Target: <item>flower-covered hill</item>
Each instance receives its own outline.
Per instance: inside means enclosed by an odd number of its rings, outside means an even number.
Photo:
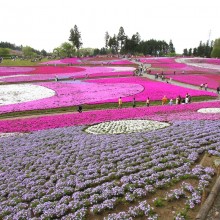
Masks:
[[[182,212],[193,220],[201,202],[203,189],[209,186],[216,171],[210,167],[198,165],[204,152],[208,152],[210,156],[220,154],[219,144],[220,140],[219,132],[220,120],[208,120],[204,121],[190,120],[183,121],[174,121],[170,126],[163,129],[137,133],[112,135],[113,134],[95,135],[84,132],[85,126],[77,126],[53,129],[6,137],[2,137],[0,143],[0,218],[4,220],[15,219],[59,219],[63,220],[72,219],[99,220],[144,219],[158,219],[165,220],[164,213],[166,213],[166,219],[182,219]],[[91,114],[89,118],[95,118],[95,114]],[[53,122],[57,123],[57,118],[53,118]],[[9,121],[8,127],[13,128]],[[36,126],[32,120],[32,126]],[[64,121],[63,115],[60,120]],[[46,120],[42,123],[47,124]]]
[[[174,99],[178,96],[185,97],[188,92],[192,97],[199,96],[204,96],[217,97],[215,93],[204,91],[199,91],[185,88],[169,84],[136,77],[129,77],[127,78],[112,78],[81,81],[76,80],[72,81],[58,82],[45,82],[34,84],[33,87],[38,88],[40,94],[43,90],[49,92],[49,94],[35,100],[29,98],[32,94],[31,85],[23,92],[19,92],[19,86],[23,88],[23,84],[9,85],[1,86],[0,91],[1,96],[0,99],[0,114],[22,111],[33,110],[38,110],[74,106],[82,104],[112,103],[117,103],[119,97],[122,97],[123,102],[132,102],[134,95],[137,101],[145,102],[148,96],[151,100],[161,100],[164,95],[166,95],[168,99]],[[9,104],[11,99],[15,99],[16,96],[16,100],[22,100],[14,102],[17,104]],[[55,94],[51,97],[51,91]],[[17,89],[13,89],[15,85]]]
[[[146,64],[150,64],[151,74],[161,73],[163,70],[163,74],[167,75],[171,75],[176,74],[174,75],[185,74],[198,74],[216,73],[220,72],[220,63],[219,59],[215,59],[199,58],[201,59],[195,58],[174,58],[158,57],[155,57],[151,58],[141,58],[139,59],[141,63]]]

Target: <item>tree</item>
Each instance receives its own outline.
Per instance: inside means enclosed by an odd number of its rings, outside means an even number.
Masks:
[[[211,54],[211,57],[215,57],[216,59],[216,57],[220,58],[220,38],[219,38],[215,40]]]
[[[41,55],[46,56],[47,56],[47,54],[46,50],[42,49],[41,51]]]
[[[188,52],[188,55],[191,56],[192,56],[192,48],[190,48]]]
[[[105,35],[105,46],[106,50],[108,47],[108,43],[110,36],[108,32],[106,32]]]
[[[25,57],[31,57],[36,56],[36,52],[35,54],[34,49],[29,46],[26,46],[22,48],[22,51]]]
[[[59,47],[55,48],[53,50],[53,55],[56,56],[60,57],[61,53],[61,48]]]
[[[175,53],[175,49],[173,45],[172,40],[170,40],[169,45],[169,52],[171,53]]]
[[[112,53],[114,54],[118,53],[118,43],[116,35],[114,35],[114,36],[109,38],[108,45],[110,48]]]
[[[78,29],[77,25],[75,25],[73,30],[72,28],[70,31],[70,35],[69,40],[73,45],[73,46],[77,48],[78,51],[79,49],[82,45],[83,44],[81,40],[81,34]]]
[[[120,48],[119,47],[120,51],[122,51],[122,49],[125,43],[125,41],[127,37],[125,34],[124,29],[125,28],[121,27],[119,28],[119,32],[117,36],[118,43]]]
[[[193,56],[197,56],[198,54],[197,48],[193,48]]]
[[[5,57],[9,55],[10,53],[10,49],[6,48],[0,48],[0,56]]]
[[[198,47],[198,56],[203,57],[204,55],[205,50],[205,46],[202,42],[201,40],[200,43]]]
[[[183,51],[183,55],[186,56],[188,56],[188,51],[186,47]]]
[[[63,57],[72,57],[73,56],[75,51],[73,46],[69,43],[67,42],[65,42],[61,44],[61,53]]]

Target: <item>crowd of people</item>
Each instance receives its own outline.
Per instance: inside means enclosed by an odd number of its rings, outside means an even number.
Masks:
[[[187,104],[191,103],[192,99],[191,101],[191,95],[187,93],[185,97],[181,97],[180,95],[176,97],[175,102],[176,105],[183,104]],[[164,95],[161,101],[162,101],[161,105],[172,105],[174,104],[174,100],[172,98],[168,99],[166,95]],[[122,108],[122,97],[119,97],[118,102],[118,108]],[[136,98],[134,97],[133,96],[132,105],[133,108],[136,107]],[[151,98],[147,97],[146,102],[146,106],[149,107],[150,105],[150,99]]]

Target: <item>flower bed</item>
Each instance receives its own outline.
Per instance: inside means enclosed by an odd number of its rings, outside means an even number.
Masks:
[[[119,121],[115,121],[105,122],[90,126],[85,131],[92,134],[117,134],[128,133],[141,132],[154,130],[162,128],[169,126],[169,124],[160,122],[145,120],[121,120]]]
[[[135,69],[136,68],[130,67],[86,67],[82,68],[74,67],[53,67],[49,66],[45,67],[36,67],[36,70],[33,71],[25,75],[18,72],[16,74],[14,73],[4,72],[0,77],[0,81],[11,83],[9,82],[29,82],[36,81],[53,80],[56,76],[60,79],[67,79],[71,78],[78,79],[90,77],[96,77],[117,76],[132,76]]]
[[[36,66],[34,67],[0,67],[0,76],[7,76],[21,74],[29,74],[27,75],[36,74],[57,74],[74,73],[86,70],[85,69],[80,67],[66,67],[42,66]]]
[[[81,60],[78,58],[64,58],[66,59],[54,60],[53,60],[41,63],[43,65],[48,65],[46,64],[50,65],[63,64],[81,64]]]
[[[35,110],[55,108],[61,107],[74,106],[81,104],[113,103],[117,103],[119,97],[122,97],[123,102],[132,102],[134,95],[137,101],[146,101],[146,97],[150,97],[150,100],[161,100],[165,93],[168,99],[175,99],[179,95],[185,97],[186,93],[189,93],[192,97],[197,96],[209,96],[214,97],[218,95],[210,92],[194,90],[176,86],[165,83],[159,82],[155,82],[150,80],[133,77],[129,78],[115,78],[107,79],[87,80],[86,82],[78,81],[55,82],[41,83],[36,84],[47,88],[53,90],[55,95],[53,97],[41,99],[29,102],[22,103],[18,104],[1,106],[0,109],[0,114],[11,112],[31,110]],[[7,97],[7,92],[3,95]],[[9,88],[13,88],[12,84]]]
[[[195,58],[195,63],[193,63],[194,61],[194,59],[182,58],[174,59],[176,58],[142,58],[139,60],[143,63],[146,63],[151,64],[151,69],[152,67],[151,74],[161,73],[163,70],[163,74],[167,75],[174,74],[174,70],[175,71],[175,75],[183,74],[182,73],[184,70],[184,74],[191,74],[206,73],[210,73],[210,69],[207,67],[214,64],[196,63],[197,61]],[[213,69],[215,69],[214,66]],[[217,66],[217,68],[216,71],[218,68]]]
[[[13,75],[15,75],[17,73],[21,74],[22,72],[22,74],[31,72],[35,70],[35,67],[6,67],[6,66],[4,67],[0,66],[0,76]]]
[[[0,120],[0,132],[25,132],[48,129],[55,128],[72,126],[77,125],[90,125],[103,122],[115,120],[130,119],[147,119],[161,121],[168,121],[172,122],[176,120],[184,120],[182,121],[191,120],[220,120],[220,114],[206,114],[198,113],[197,110],[203,108],[220,108],[220,101],[215,102],[199,103],[184,104],[180,105],[168,106],[158,106],[146,107],[117,109],[101,110],[85,112],[81,113],[83,114],[76,113],[60,115],[43,116],[35,118],[29,118],[9,120]]]
[[[53,97],[47,98],[42,98],[37,100],[26,102],[24,104],[24,99],[20,101],[20,104],[8,105],[0,106],[0,114],[8,112],[45,109],[55,108],[69,106],[75,106],[80,104],[89,103],[100,102],[105,103],[105,100],[112,99],[118,99],[119,96],[123,97],[128,96],[132,96],[137,94],[144,90],[144,87],[138,84],[134,83],[120,83],[116,84],[110,83],[90,83],[79,81],[70,81],[66,82],[56,82],[40,83],[36,85],[44,87],[48,89],[53,90]],[[23,88],[22,84],[18,85],[12,85],[8,86],[10,90],[6,93],[2,94],[1,99],[9,100],[10,98],[14,99],[13,95],[8,97],[8,94],[11,94],[11,90],[19,90],[20,87]],[[31,91],[26,88],[27,96],[26,95],[27,100],[32,99],[32,95]]]
[[[139,217],[151,219],[163,219],[163,214],[157,206],[159,204],[158,193],[161,197],[164,192],[162,199],[172,206],[175,212],[169,211],[166,216],[170,219],[180,219],[181,211],[197,207],[201,202],[202,191],[211,183],[214,172],[213,168],[196,165],[205,151],[212,155],[220,155],[219,145],[220,139],[219,132],[220,120],[217,121],[176,121],[169,127],[155,131],[138,133],[111,135],[95,135],[84,132],[85,127],[81,126],[48,130],[35,132],[21,136],[2,138],[0,145],[0,218],[4,220],[9,219],[62,219],[87,219],[92,220],[101,218],[108,220],[135,219]],[[192,179],[193,185],[189,184]]]
[[[174,80],[194,85],[199,86],[206,83],[208,84],[208,88],[216,89],[219,85],[220,87],[220,75],[216,74],[207,74],[193,75],[187,74],[189,75],[180,75],[182,76],[173,75],[172,78]]]
[[[7,105],[20,103],[27,102],[40,99],[47,98],[54,96],[55,92],[52,90],[42,86],[37,85],[25,84],[22,84],[18,85],[1,85],[0,88],[0,106],[4,106]]]
[[[211,114],[216,113],[220,113],[220,108],[201,108],[203,109],[199,109],[198,112],[201,113],[210,113]]]
[[[166,83],[135,77],[130,77],[128,78],[121,78],[101,79],[97,79],[87,80],[87,82],[98,83],[115,83],[113,84],[122,83],[135,83],[141,85],[145,88],[142,92],[135,95],[136,100],[139,101],[146,101],[147,97],[150,97],[151,100],[161,100],[164,95],[166,95],[168,99],[175,99],[179,94],[181,97],[185,97],[186,93],[188,93],[192,96],[210,96],[214,97],[218,96],[216,94],[204,91],[201,91],[190,89],[185,88],[173,85]],[[128,96],[123,98],[123,102],[131,102],[133,98],[132,96]],[[117,99],[109,99],[104,102],[117,102]],[[95,103],[99,103],[101,102],[97,102]]]
[[[81,60],[86,64],[101,65],[131,65],[136,64],[126,59],[111,58],[107,59],[109,58],[104,59],[100,58],[100,59],[89,58],[85,58]]]
[[[200,68],[210,69],[213,70],[220,71],[220,59],[216,59],[200,58],[180,58],[175,60],[178,62],[183,63],[184,63],[188,65]]]

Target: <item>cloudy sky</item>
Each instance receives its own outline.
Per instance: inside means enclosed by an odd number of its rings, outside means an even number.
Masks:
[[[156,39],[157,40],[164,40],[168,42],[172,39],[177,52],[181,54],[184,48],[197,47],[200,41],[206,42],[209,38],[213,40],[220,37],[220,15],[219,11],[220,7],[220,0],[164,0],[103,0],[18,0],[1,0],[0,7],[0,41],[6,41],[17,45],[30,46],[39,50],[44,49],[50,52],[56,47],[60,46],[60,44],[68,40],[70,34],[70,30],[76,24],[80,30],[84,47],[100,48],[104,46],[104,35],[107,30],[111,36],[117,34],[121,25],[124,29],[126,34],[130,37],[137,32],[139,32],[142,40]]]

